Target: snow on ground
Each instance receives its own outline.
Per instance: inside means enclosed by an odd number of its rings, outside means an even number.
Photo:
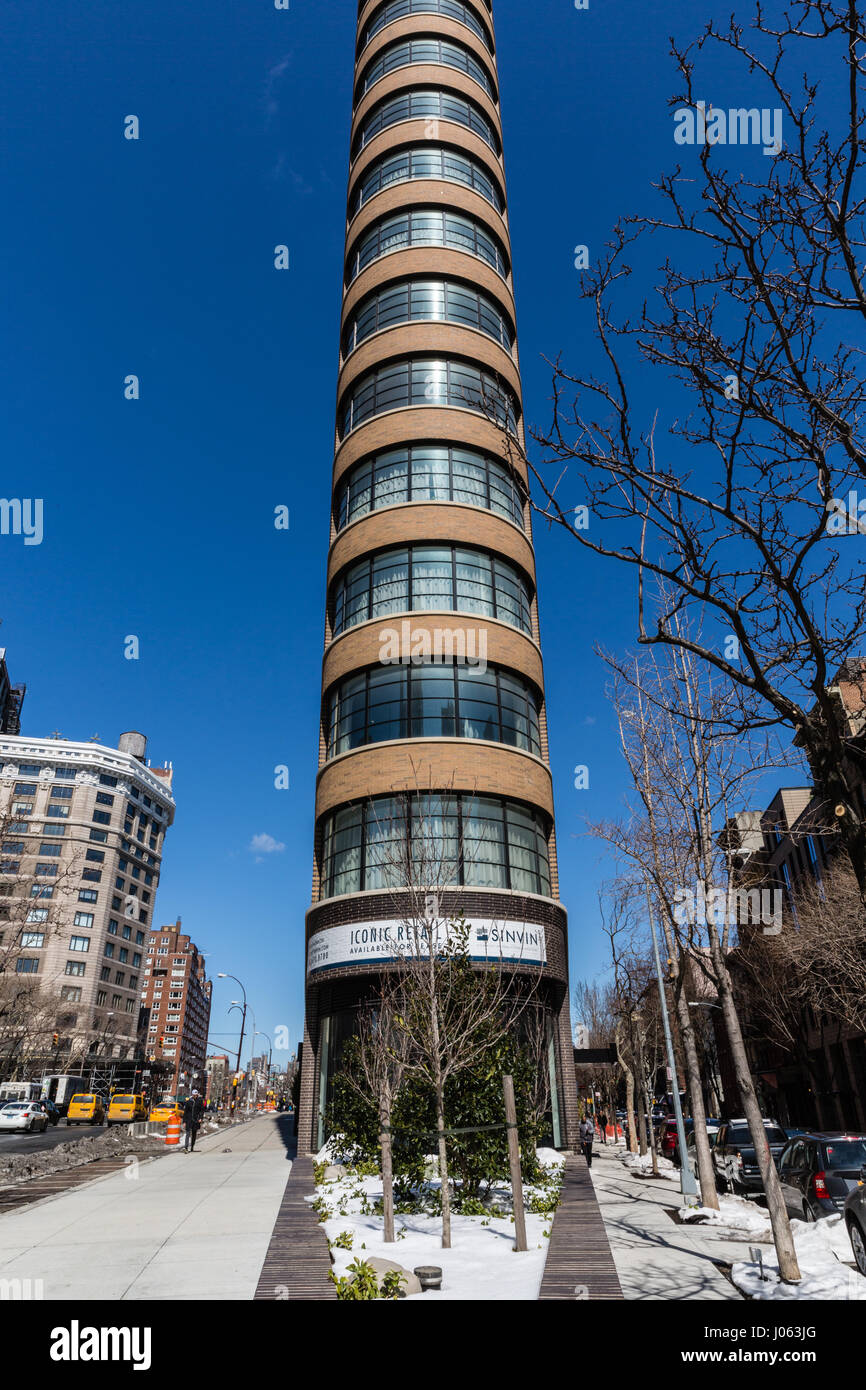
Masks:
[[[769,1215],[766,1209],[744,1198],[724,1195],[719,1197],[719,1211],[706,1207],[680,1207],[678,1214],[683,1222],[712,1225],[734,1233],[742,1233],[759,1242],[772,1240]]]
[[[866,1301],[866,1280],[853,1266],[854,1257],[842,1216],[836,1215],[811,1223],[792,1219],[791,1227],[802,1278],[799,1284],[785,1284],[780,1281],[777,1258],[773,1247],[762,1251],[764,1271],[770,1279],[761,1280],[758,1264],[753,1262],[735,1263],[732,1270],[732,1280],[747,1296],[762,1300],[803,1300]],[[770,1222],[764,1212],[767,1227]]]
[[[324,1200],[333,1214],[323,1223],[329,1243],[348,1232],[352,1238],[351,1250],[332,1245],[334,1275],[345,1276],[351,1262],[377,1256],[394,1261],[411,1272],[419,1265],[435,1265],[443,1270],[442,1288],[414,1296],[414,1301],[537,1300],[546,1259],[552,1216],[525,1212],[528,1251],[514,1252],[515,1228],[509,1213],[511,1197],[509,1184],[496,1185],[492,1204],[506,1208],[506,1215],[468,1216],[452,1213],[452,1249],[441,1248],[441,1216],[395,1214],[396,1241],[389,1244],[384,1243],[382,1215],[362,1211],[382,1197],[382,1178],[351,1175],[317,1186],[315,1197]],[[561,1155],[543,1150],[538,1154],[545,1165],[565,1162]],[[316,1157],[332,1159],[339,1155],[339,1145]],[[525,1187],[526,1201],[538,1189]]]
[[[618,1155],[620,1161],[631,1171],[640,1176],[652,1174],[652,1156],[649,1152],[643,1156],[626,1151]],[[658,1160],[659,1176],[679,1183],[679,1171],[671,1161],[659,1155]]]

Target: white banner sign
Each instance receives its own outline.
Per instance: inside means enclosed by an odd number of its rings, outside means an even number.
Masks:
[[[405,923],[395,920],[378,920],[331,927],[315,933],[309,940],[307,970],[308,975],[324,970],[354,963],[363,964],[392,961],[413,954],[412,934]],[[514,921],[477,920],[470,925],[468,948],[471,959],[539,965],[547,964],[544,928],[538,925]]]

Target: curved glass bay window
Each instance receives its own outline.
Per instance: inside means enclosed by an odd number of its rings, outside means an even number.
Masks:
[[[474,190],[501,213],[503,209],[503,200],[498,186],[484,167],[475,160],[450,148],[431,145],[425,145],[407,149],[381,158],[373,163],[353,191],[349,207],[350,218],[372,197],[392,184],[413,180],[445,180],[461,184]]]
[[[483,225],[474,218],[442,208],[422,208],[403,211],[383,219],[370,228],[355,247],[348,269],[348,283],[352,282],[366,267],[384,255],[418,246],[437,246],[470,254],[489,263],[504,279],[508,273],[508,265],[501,245]]]
[[[489,740],[541,755],[538,696],[531,685],[519,676],[495,668],[475,669],[470,665],[451,663],[446,665],[378,666],[345,679],[331,692],[328,703],[327,744],[329,758],[370,743],[403,738],[452,737]]]
[[[360,378],[342,402],[342,437],[368,419],[387,411],[408,407],[433,406],[461,407],[480,413],[513,433],[515,429],[515,398],[490,374],[466,361],[420,358],[383,364]]]
[[[374,136],[402,121],[415,118],[433,118],[451,121],[473,131],[498,155],[500,151],[499,141],[492,125],[473,103],[466,98],[444,91],[429,89],[420,89],[401,93],[386,99],[372,110],[362,125],[353,145],[354,159]]]
[[[395,43],[383,50],[363,74],[359,90],[359,99],[377,82],[389,73],[409,65],[420,64],[441,65],[464,72],[480,85],[492,100],[496,99],[493,85],[485,69],[467,48],[451,40],[431,38],[414,38]]]
[[[504,798],[445,793],[422,793],[401,797],[379,797],[330,813],[324,820],[321,864],[322,897],[403,886],[410,880],[410,865],[424,878],[434,878],[438,886],[471,886],[514,890],[550,896],[551,887],[546,826],[541,816],[525,805]]]
[[[447,322],[482,331],[510,353],[513,337],[512,326],[504,312],[486,295],[462,283],[448,280],[420,280],[384,285],[364,298],[347,322],[343,339],[343,353],[348,356],[361,342],[375,333],[406,322]]]
[[[482,551],[446,546],[412,546],[386,550],[360,560],[343,571],[333,587],[333,636],[359,623],[386,615],[416,611],[456,611],[495,618],[530,635],[530,590],[513,565]]]
[[[438,14],[462,23],[480,38],[488,50],[492,51],[490,36],[471,8],[457,0],[388,0],[375,10],[363,32],[361,47],[365,47],[375,35],[392,22],[417,14]]]
[[[504,463],[469,449],[439,445],[426,445],[400,446],[363,460],[343,479],[337,490],[335,502],[335,519],[338,530],[372,511],[385,506],[426,501],[449,501],[478,506],[505,516],[523,529],[524,523],[521,490]]]

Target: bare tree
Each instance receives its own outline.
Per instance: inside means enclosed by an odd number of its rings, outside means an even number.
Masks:
[[[734,16],[721,29],[711,20],[694,44],[670,48],[682,87],[669,104],[697,122],[707,63],[720,50],[781,116],[782,146],[753,176],[737,146],[698,133],[695,150],[655,185],[660,211],[623,219],[582,285],[598,341],[599,374],[573,373],[554,363],[552,423],[533,434],[543,457],[530,467],[544,494],[539,510],[590,550],[635,568],[641,642],[677,647],[722,674],[738,697],[724,711],[733,731],[780,724],[795,732],[826,810],[847,848],[861,895],[866,895],[866,827],[857,790],[866,769],[862,732],[866,695],[853,719],[840,700],[834,677],[862,649],[866,627],[866,561],[863,550],[866,455],[862,334],[866,317],[863,81],[866,29],[860,0],[795,0],[776,20],[758,2],[748,28]],[[635,285],[630,261],[650,238],[663,249],[656,283]],[[647,578],[661,577],[676,599],[659,613],[648,603]],[[665,405],[642,417],[638,404],[648,386]],[[848,667],[848,676],[866,690],[866,667]],[[718,114],[751,120],[761,102],[753,110]],[[515,438],[503,431],[507,454],[518,450]]]
[[[721,832],[731,819],[731,795],[747,784],[749,770],[755,767],[754,750],[723,732],[726,690],[714,691],[707,672],[702,672],[687,646],[669,647],[665,668],[656,667],[664,687],[664,702],[654,702],[656,724],[665,731],[663,739],[642,744],[641,765],[647,769],[652,751],[663,758],[650,782],[660,793],[667,789],[675,834],[681,839],[691,834],[690,866],[697,899],[708,906],[702,914],[702,949],[696,950],[693,937],[688,954],[696,966],[711,977],[718,997],[741,1101],[757,1156],[783,1282],[797,1282],[800,1276],[790,1225],[749,1065],[728,960],[732,924],[727,907],[731,898],[733,868]],[[717,878],[723,877],[721,922],[715,907]],[[644,699],[638,706],[642,716],[648,705]],[[654,798],[654,815],[659,802]]]
[[[379,1136],[383,1185],[384,1240],[387,1244],[395,1240],[392,1143],[391,1123],[395,1101],[401,1088],[406,1068],[408,1034],[402,1019],[398,993],[391,982],[382,980],[375,998],[366,1005],[359,1018],[357,1059],[358,1074],[350,1067],[343,1070],[344,1080],[365,1100],[376,1106],[379,1123]]]

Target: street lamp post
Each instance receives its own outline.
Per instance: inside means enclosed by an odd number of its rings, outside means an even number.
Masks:
[[[265,1037],[269,1044],[268,1062],[267,1071],[267,1077],[266,1086],[270,1089],[271,1081],[272,1042],[270,1036],[260,1030],[256,1030],[254,1034],[254,1041],[256,1036],[261,1036]]]
[[[237,1007],[242,1008],[242,1018],[237,1058],[236,1074],[240,1072],[241,1064],[241,1055],[243,1043],[247,1008],[246,990],[243,984],[236,976],[223,972],[218,972],[218,978],[230,978],[240,985],[243,996],[243,1004],[241,1005],[236,1001],[232,1001],[232,1008]],[[234,1112],[235,1102],[233,1098],[230,1109]]]

